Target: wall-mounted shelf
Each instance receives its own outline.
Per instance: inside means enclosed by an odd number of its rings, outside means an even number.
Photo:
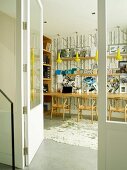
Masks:
[[[43,66],[50,66],[51,68],[51,65],[49,64],[43,64]]]
[[[75,57],[62,58],[62,57],[60,58],[64,61],[75,61]],[[95,59],[95,57],[79,57],[80,60],[88,60]]]
[[[108,55],[107,58],[115,58],[117,56],[115,55]],[[121,54],[121,56],[126,57],[127,57],[127,54]]]
[[[110,74],[106,74],[109,76],[119,76],[123,73],[112,73]]]
[[[97,76],[97,74],[86,74],[84,73],[80,74],[76,73],[78,74],[65,74],[68,76],[72,76],[70,77],[77,76],[78,75],[84,77],[82,76],[86,77]]]
[[[53,79],[49,78],[43,78],[44,81],[51,81]]]

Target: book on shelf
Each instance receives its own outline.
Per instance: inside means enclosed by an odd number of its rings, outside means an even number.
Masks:
[[[49,66],[43,66],[43,77],[46,78],[50,78],[51,70]]]
[[[50,58],[49,60],[48,56],[44,55],[43,58],[43,64],[50,64]]]

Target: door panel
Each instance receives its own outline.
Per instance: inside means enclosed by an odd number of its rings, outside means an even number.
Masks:
[[[117,108],[114,102],[115,109],[114,116],[112,116],[110,122],[107,118],[109,117],[109,95],[107,92],[107,63],[108,65],[107,58],[107,41],[108,43],[107,36],[107,31],[109,30],[107,26],[107,8],[107,2],[106,0],[98,0],[98,39],[99,59],[99,65],[98,63],[99,71],[98,78],[99,86],[99,90],[98,88],[99,93],[98,100],[99,100],[98,104],[99,120],[99,136],[98,157],[98,169],[101,170],[121,170],[119,169],[126,170],[127,168],[126,160],[127,154],[126,144],[127,142],[127,134],[126,136],[127,128],[127,124],[124,120],[124,112],[118,109],[123,105],[120,104]],[[119,115],[117,114],[121,114],[122,121],[115,121],[117,120],[113,117]],[[117,102],[118,100],[118,96],[120,92],[119,90],[118,94],[110,94],[110,96],[112,95],[113,96],[117,96]],[[114,58],[109,62],[111,63],[115,58],[116,53],[115,52]],[[122,96],[123,98],[123,93],[120,97],[120,100]],[[115,3],[116,7],[117,2],[115,2],[116,4]],[[125,102],[125,99],[122,100]],[[113,98],[112,100],[114,100],[114,97]],[[112,12],[114,12],[113,9]],[[121,14],[120,12],[119,15]],[[119,20],[118,23],[119,25]]]
[[[127,142],[127,134],[126,136],[127,128],[127,124],[125,123],[108,123],[107,121],[106,129],[107,133],[106,140],[106,168],[109,170],[114,170],[112,169],[119,170],[119,169],[126,170],[127,168],[126,160],[127,154],[126,146]]]
[[[27,23],[27,28],[24,32],[24,62],[27,66],[27,71],[24,75],[24,106],[27,106],[27,114],[24,115],[25,135],[24,144],[25,142],[25,148],[29,147],[28,148],[28,155],[25,155],[25,165],[29,165],[33,158],[40,145],[43,140],[43,111],[42,84],[42,69],[41,65],[42,61],[42,47],[43,49],[42,42],[42,31],[43,33],[42,26],[42,8],[41,1],[37,0],[28,0],[24,2],[26,5],[26,12],[24,16],[24,19]]]
[[[43,114],[42,95],[42,90],[41,92],[42,86],[42,82],[41,84],[42,76],[42,69],[41,65],[42,57],[42,21],[41,23],[42,17],[42,11],[41,2],[37,0],[30,0],[30,42],[29,40],[30,46],[30,56],[28,62],[30,65],[29,69],[30,67],[29,74],[30,76],[28,80],[30,82],[30,86],[27,88],[30,88],[30,90],[27,90],[31,93],[27,96],[30,96],[30,102],[29,107],[30,105],[28,116],[28,163],[29,165],[39,147],[43,139]]]

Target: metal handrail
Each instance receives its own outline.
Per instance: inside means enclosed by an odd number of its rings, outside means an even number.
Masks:
[[[11,138],[12,142],[12,166],[13,170],[15,170],[15,154],[14,141],[14,110],[13,103],[7,95],[0,89],[0,93],[10,102],[11,106],[11,128],[12,140]]]

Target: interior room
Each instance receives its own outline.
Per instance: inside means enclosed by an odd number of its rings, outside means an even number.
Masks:
[[[57,1],[53,2],[44,0],[44,15],[43,60],[43,81],[44,103],[44,112],[45,138],[53,140],[57,142],[69,144],[76,146],[83,146],[98,151],[98,102],[98,46],[97,9],[97,1],[86,1],[82,0],[78,1],[67,1],[61,2]],[[126,90],[127,85],[126,80],[127,77],[126,72],[127,42],[127,25],[125,20],[124,22],[124,16],[127,15],[124,9],[125,2],[124,0],[120,6],[119,2],[113,1],[107,1],[107,121],[120,122],[126,122],[127,115]],[[118,15],[117,11],[121,11],[122,9],[123,13]],[[72,9],[69,9],[71,5]],[[57,24],[56,21],[60,21]]]
[[[80,129],[78,126],[81,122],[85,120],[84,124],[89,124],[90,127],[97,130],[98,111],[97,106],[98,80],[98,39],[97,16],[97,1],[92,2],[80,0],[80,3],[75,1],[63,2],[54,1],[56,2],[44,1],[44,21],[43,66],[43,73],[44,71],[43,80],[44,103],[45,127],[49,128],[47,124],[51,125],[53,121],[53,127],[56,125],[56,129],[52,128],[51,133],[49,130],[45,130],[46,138],[54,139],[59,142],[63,138],[65,143],[66,143],[65,139],[70,137],[75,144],[76,142],[70,134],[69,129],[75,124],[76,128]],[[127,113],[126,112],[126,101],[125,97],[127,92],[126,89],[127,86],[126,81],[126,66],[127,44],[127,32],[126,23],[123,18],[126,14],[124,9],[123,13],[116,17],[117,10],[123,9],[125,0],[121,6],[119,6],[119,2],[111,1],[107,1],[108,6],[107,15],[107,22],[108,20],[107,29],[107,92],[108,96],[107,103],[107,120],[112,121],[119,121],[126,122]],[[65,134],[58,134],[62,127],[59,125],[64,119],[66,123],[62,123],[63,129],[67,126],[66,134],[68,131],[67,138]],[[94,142],[97,146],[97,133],[90,137],[95,140]],[[78,13],[70,13],[70,6],[72,6],[74,11],[78,10]],[[67,139],[67,143],[71,141],[72,140]],[[56,24],[56,19],[60,22]],[[82,138],[83,132],[80,139],[83,140]],[[63,114],[65,110],[66,114]],[[75,132],[71,133],[75,135]],[[59,135],[60,139],[57,139]],[[84,144],[86,142],[80,142]],[[79,141],[79,136],[77,137]]]

